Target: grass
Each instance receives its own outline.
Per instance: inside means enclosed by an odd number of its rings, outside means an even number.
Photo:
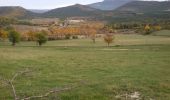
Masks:
[[[115,35],[115,39],[113,44],[111,44],[111,46],[120,45],[144,45],[161,44],[169,44],[170,40],[170,38],[169,37],[155,36],[149,35],[151,36],[146,35],[148,36],[133,34],[134,35],[130,34],[132,35]],[[91,39],[85,39],[69,40],[65,40],[51,41],[47,42],[44,46],[79,46],[83,47],[81,46],[90,47],[99,47],[108,45],[104,42],[103,38],[97,38],[96,41],[96,43],[94,44]],[[36,46],[36,43],[34,42],[20,42],[20,43],[16,45],[19,46]],[[8,42],[3,43],[5,42],[0,42],[0,46],[6,45],[4,46],[9,46],[12,44]]]
[[[160,31],[159,31],[152,33],[153,35],[158,36],[170,36],[170,30],[162,30]]]
[[[8,79],[12,77],[17,71],[20,71],[29,68],[32,72],[24,75],[17,78],[15,82],[16,89],[19,96],[26,96],[42,94],[49,90],[53,88],[61,88],[67,86],[78,86],[71,90],[60,93],[56,96],[55,94],[42,100],[54,100],[59,97],[62,100],[118,100],[127,99],[124,97],[116,98],[117,96],[131,93],[136,92],[140,92],[140,98],[146,100],[152,99],[161,100],[169,100],[170,98],[170,55],[170,38],[166,37],[161,37],[130,35],[117,35],[116,37],[121,40],[115,40],[117,46],[120,42],[120,46],[104,47],[107,44],[100,44],[101,39],[99,39],[97,43],[92,45],[89,40],[85,39],[81,40],[59,41],[50,42],[43,47],[35,47],[30,43],[21,43],[18,47],[4,46],[0,46],[0,76],[4,77]],[[12,100],[12,94],[9,87],[0,80],[0,100]],[[70,47],[57,47],[61,43],[65,44],[67,42],[70,44],[77,44],[72,47],[74,45],[66,45]],[[82,45],[85,47],[78,47]]]

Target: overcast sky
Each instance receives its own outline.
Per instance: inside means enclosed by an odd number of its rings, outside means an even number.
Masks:
[[[77,3],[82,4],[89,4],[91,3],[103,1],[104,0],[0,0],[0,6],[21,6],[28,9],[50,9],[55,8],[62,7],[75,4]],[[160,1],[162,0],[158,0]]]

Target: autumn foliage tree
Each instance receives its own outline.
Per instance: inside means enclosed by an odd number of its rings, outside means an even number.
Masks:
[[[35,32],[31,30],[30,31],[26,33],[28,41],[34,41],[35,39]]]
[[[155,25],[154,28],[155,31],[159,31],[163,28],[159,25]]]
[[[90,36],[94,44],[96,41],[96,37],[97,31],[94,29],[89,29]]]
[[[109,33],[104,36],[104,41],[108,44],[108,48],[113,41],[114,39],[114,36],[111,34]]]
[[[151,33],[151,27],[148,25],[147,24],[144,28],[145,33],[143,33],[147,35]]]
[[[2,29],[0,29],[0,39],[4,40],[3,41],[8,38],[8,32],[7,32]]]
[[[65,39],[76,39],[79,37],[76,35],[83,35],[87,38],[89,38],[90,37],[93,41],[95,44],[96,35],[100,29],[102,29],[104,25],[98,22],[87,22],[89,23],[84,23],[77,26],[73,26],[61,27],[52,26],[47,29],[51,32],[49,33],[51,33],[49,39],[50,37],[50,40]]]

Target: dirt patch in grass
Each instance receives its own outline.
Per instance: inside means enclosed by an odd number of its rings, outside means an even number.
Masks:
[[[126,99],[133,100],[140,100],[141,99],[140,95],[142,95],[138,92],[134,92],[132,93],[131,93],[127,94],[129,93],[121,94],[116,96],[117,99],[125,99],[128,100]]]

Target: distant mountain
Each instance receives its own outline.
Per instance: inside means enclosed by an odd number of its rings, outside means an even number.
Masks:
[[[87,5],[90,6],[90,7],[102,10],[113,10],[123,5],[132,1],[135,1],[133,0],[105,0],[102,2],[100,2]]]
[[[37,15],[37,14],[27,10],[21,7],[15,6],[7,6],[3,7],[0,7],[0,17],[15,18],[30,18]]]
[[[134,22],[139,21],[143,21],[154,20],[152,21],[159,20],[170,20],[170,1],[165,1],[161,2],[155,1],[143,1],[125,0],[106,0],[100,3],[105,4],[105,7],[115,7],[114,10],[102,10],[94,8],[86,5],[82,5],[78,4],[70,6],[54,9],[48,11],[43,13],[42,11],[30,10],[32,11],[23,8],[21,7],[0,7],[0,17],[19,18],[25,19],[30,18],[36,18],[34,17],[42,18],[46,17],[47,18],[60,18],[77,17],[87,17],[94,18],[98,20],[106,21],[110,22],[113,21],[117,22],[134,21]],[[118,6],[119,4],[119,8]]]
[[[146,22],[150,21],[154,22],[159,21],[166,21],[170,20],[169,17],[170,19],[170,1],[165,1],[161,2],[155,1],[134,1],[130,2],[114,10],[108,14],[104,17],[104,20],[107,20],[117,22]]]
[[[83,5],[78,4],[74,5],[66,7],[54,9],[47,12],[43,14],[43,16],[48,17],[57,17],[61,18],[72,17],[84,17],[89,16],[87,17],[94,16],[100,16],[100,15],[102,11],[94,8],[92,8],[88,6],[84,5]]]
[[[30,11],[36,13],[41,13],[39,14],[47,12],[50,10],[48,9],[27,9]]]
[[[170,9],[170,1],[159,2],[157,1],[132,1],[134,2],[130,2],[116,9],[116,11],[123,12],[121,11],[128,12],[126,11],[131,12],[138,12],[142,13],[147,12],[153,13],[151,12],[162,12],[169,11]]]

